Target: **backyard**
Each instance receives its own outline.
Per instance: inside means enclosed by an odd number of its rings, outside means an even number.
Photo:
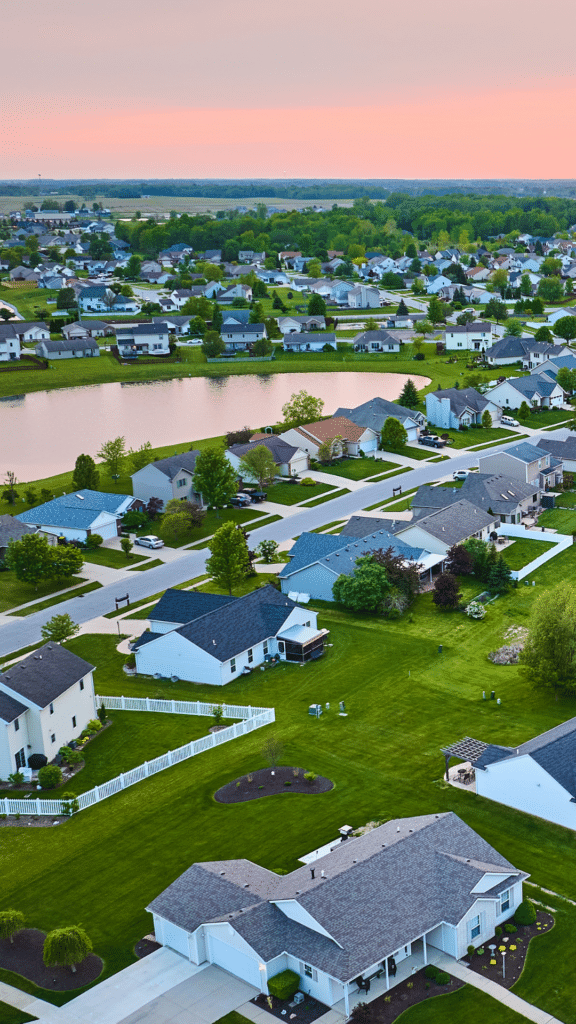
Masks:
[[[523,623],[543,584],[576,580],[576,552],[571,548],[534,574],[538,586],[514,591],[489,607],[486,619],[477,623],[457,613],[439,613],[428,594],[419,597],[410,613],[393,622],[319,605],[319,625],[330,630],[330,643],[323,660],[300,667],[282,663],[233,682],[216,695],[211,687],[124,676],[114,636],[90,635],[75,638],[68,647],[97,665],[96,686],[99,693],[233,701],[276,708],[276,724],[158,774],[51,830],[5,828],[0,860],[6,904],[24,911],[28,925],[46,929],[75,919],[84,922],[109,974],[133,961],[133,944],[151,929],[145,904],[194,861],[246,857],[273,869],[294,869],[298,857],[335,836],[343,821],[358,827],[369,820],[447,810],[458,814],[536,882],[576,900],[576,874],[572,833],[447,786],[442,780],[443,760],[439,747],[467,735],[495,743],[515,745],[575,714],[575,699],[531,688],[520,679],[517,667],[494,666],[485,655],[500,645],[506,628]],[[281,762],[305,766],[333,780],[335,789],[315,800],[294,793],[230,806],[215,804],[212,794],[225,783],[265,764],[261,751],[264,740],[275,733],[284,746]],[[534,999],[567,1024],[576,1024],[571,972],[576,950],[575,910],[568,905],[560,955],[552,934],[541,941],[538,976],[532,974],[532,952],[523,986],[534,986]],[[318,721],[306,713],[311,702],[337,704],[346,700],[348,718],[327,711]],[[434,1003],[419,1009],[414,1021],[435,1021]],[[467,580],[462,587],[466,601],[482,588]],[[482,701],[482,691],[494,689],[503,703]],[[145,734],[139,732],[137,756],[144,750]],[[46,997],[58,1002],[68,998],[50,993]],[[155,737],[150,742],[150,754],[159,746]],[[171,731],[168,715],[160,728]],[[496,1010],[490,1021],[502,1021]]]
[[[513,539],[513,543],[501,551],[505,561],[512,570],[519,570],[537,558],[551,548],[555,546],[552,542],[534,540],[527,538]]]

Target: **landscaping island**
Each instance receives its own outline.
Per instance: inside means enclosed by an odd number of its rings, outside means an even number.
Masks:
[[[36,929],[23,929],[15,934],[11,943],[9,939],[0,939],[0,968],[22,976],[39,987],[51,991],[65,992],[77,989],[94,982],[102,972],[104,964],[101,958],[91,952],[72,972],[71,967],[59,966],[46,967],[43,961],[44,933]]]
[[[215,798],[218,802],[228,804],[244,802],[282,793],[298,793],[312,795],[328,792],[334,788],[334,784],[330,779],[316,775],[312,778],[306,779],[305,775],[313,774],[302,768],[283,766],[280,767],[262,769],[244,775],[220,788],[215,794]]]

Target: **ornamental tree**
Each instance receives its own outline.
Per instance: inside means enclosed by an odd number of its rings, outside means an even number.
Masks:
[[[14,909],[8,909],[0,912],[0,938],[4,939],[8,938],[11,944],[13,942],[13,936],[24,927],[25,921],[23,913]]]
[[[260,491],[263,491],[265,487],[273,483],[277,470],[277,466],[268,448],[264,445],[257,445],[246,452],[244,456],[240,459],[239,467],[239,473],[243,479],[255,480],[258,484]]]
[[[554,332],[557,336],[562,338],[567,341],[573,340],[576,336],[576,317],[569,315],[558,319],[554,325]]]
[[[218,331],[213,330],[205,332],[201,348],[204,355],[208,358],[217,358],[223,354],[225,350],[225,344]]]
[[[41,627],[41,634],[45,642],[52,642],[61,643],[76,635],[80,631],[80,626],[75,623],[68,614],[56,614]]]
[[[202,495],[205,503],[210,506],[217,507],[227,504],[237,491],[237,473],[229,461],[223,449],[215,446],[204,449],[197,457],[193,479],[193,488],[195,492]]]
[[[458,582],[455,576],[450,573],[443,572],[437,577],[435,582],[433,594],[433,602],[437,607],[445,609],[454,609],[458,607],[459,602],[461,595],[458,588]]]
[[[99,488],[99,482],[100,476],[95,463],[91,456],[84,454],[80,454],[76,460],[72,480],[72,486],[74,490],[80,490],[85,489],[97,491]]]
[[[381,448],[384,450],[398,451],[405,447],[408,439],[407,431],[396,417],[388,416],[385,421],[381,431]]]
[[[53,930],[47,934],[43,948],[43,958],[45,966],[71,966],[72,972],[76,972],[76,965],[84,961],[92,951],[93,947],[91,940],[83,928],[78,925],[74,925]]]
[[[97,455],[105,464],[109,475],[114,479],[118,479],[127,453],[126,450],[125,439],[122,435],[103,443]]]
[[[249,572],[250,563],[248,548],[244,534],[233,522],[229,521],[223,524],[216,532],[208,544],[211,554],[206,563],[206,570],[211,576],[215,584],[228,592],[231,597],[233,589],[243,581]]]
[[[5,561],[8,569],[13,570],[18,580],[22,582],[32,584],[37,589],[39,582],[50,578],[52,571],[52,551],[46,537],[39,534],[29,534],[24,536],[18,541],[10,541],[6,550]]]

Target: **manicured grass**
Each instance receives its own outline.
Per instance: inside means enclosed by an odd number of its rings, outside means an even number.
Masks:
[[[335,476],[342,477],[356,481],[360,481],[376,474],[379,470],[383,472],[397,468],[397,463],[378,460],[371,458],[361,458],[336,462],[328,466],[320,465],[316,467],[319,472],[328,473]]]
[[[402,452],[402,454],[412,459],[423,461],[430,458],[435,450],[425,446],[418,446],[418,447],[410,445],[405,447]]]
[[[538,429],[544,426],[557,424],[574,419],[573,413],[562,409],[545,409],[540,411],[531,413],[529,419],[519,419],[518,415],[515,416],[520,422],[522,427],[529,427],[534,429]]]
[[[140,608],[142,605],[146,605],[152,602],[158,601],[164,592],[164,590],[156,594],[122,607],[119,609],[104,614],[104,618],[131,617],[131,610]],[[209,577],[206,573],[191,580],[175,585],[172,589],[187,589]]]
[[[243,582],[234,588],[233,593],[233,597],[240,597],[267,584],[276,582],[277,578],[277,573],[259,573],[252,576],[248,576]],[[228,594],[228,590],[218,587],[213,581],[209,581],[194,588],[200,592],[224,595]]]
[[[233,1011],[221,1018],[215,1024],[252,1024],[247,1018],[235,1011]],[[2,1023],[0,1017],[0,1024]]]
[[[509,436],[508,440],[515,443],[525,439],[529,437],[530,435],[516,433],[516,434]],[[493,447],[495,442],[492,442],[474,447],[473,452],[475,454],[485,449]]]
[[[406,466],[402,466],[395,470],[370,478],[369,482],[371,483],[386,479],[392,476],[397,476],[412,470],[412,467]]]
[[[520,978],[513,988],[515,994],[537,1006],[541,1007],[558,1019],[571,1024],[576,1017],[572,964],[576,955],[576,908],[543,892],[538,898],[546,905],[554,908],[555,924],[552,930],[539,937],[530,944],[524,970]],[[529,896],[533,893],[528,889]]]
[[[401,1024],[445,1024],[448,1020],[458,1024],[481,1019],[485,1024],[524,1024],[529,1020],[480,990],[467,985],[455,992],[447,993],[439,990],[440,994],[409,1009],[400,1016]]]
[[[15,306],[25,319],[34,321],[41,319],[39,312],[48,309],[50,318],[55,307],[47,305],[48,301],[56,298],[58,291],[51,289],[39,289],[26,286],[15,288],[9,288],[4,285],[0,285],[0,300]]]
[[[74,576],[67,580],[41,582],[36,589],[33,584],[18,581],[13,571],[0,572],[0,613],[26,603],[40,599],[68,587],[83,581],[83,577]],[[34,610],[39,610],[37,605]]]
[[[30,1022],[38,1019],[20,1010],[0,1001],[0,1024],[25,1024]],[[244,1019],[239,1017],[237,1024],[241,1024]],[[235,1024],[232,1020],[229,1024]]]
[[[443,430],[439,427],[436,433],[443,434],[448,434],[451,439],[450,448],[457,449],[469,448],[484,442],[495,443],[504,439],[513,440],[516,436],[507,429],[500,428],[480,429],[471,429],[467,431],[451,430]],[[432,427],[429,429],[436,429]]]
[[[123,551],[110,548],[101,547],[95,550],[83,550],[83,554],[84,560],[96,564],[102,565],[116,569],[125,569],[131,567]],[[131,553],[134,556],[147,557],[140,553],[141,549],[137,549]],[[142,568],[148,567],[143,564]]]
[[[311,501],[304,502],[302,506],[304,508],[310,508],[344,495],[345,494],[349,493],[349,489],[345,488],[331,492],[330,493]]]
[[[55,597],[47,599],[38,603],[10,613],[16,616],[23,617],[37,612],[53,606],[73,598],[77,598],[96,589],[101,588],[102,584],[98,582],[94,581],[72,591],[68,591]]]
[[[521,679],[518,666],[494,666],[485,655],[500,645],[506,627],[523,622],[543,587],[558,580],[576,584],[576,550],[572,547],[534,574],[538,586],[514,590],[491,606],[482,623],[435,609],[429,593],[418,597],[409,615],[392,622],[370,615],[352,615],[332,607],[321,607],[319,625],[330,630],[331,646],[320,661],[301,667],[282,663],[229,683],[218,699],[276,708],[276,724],[167,770],[52,829],[5,828],[0,849],[0,868],[5,905],[21,908],[30,926],[49,929],[69,920],[88,922],[96,952],[105,958],[107,975],[133,961],[133,944],[151,929],[145,905],[194,861],[246,857],[271,868],[293,869],[303,854],[336,836],[343,820],[356,827],[369,820],[452,810],[538,883],[576,899],[576,869],[571,832],[445,785],[440,747],[467,734],[492,743],[515,745],[574,715],[574,698],[531,687]],[[215,804],[213,794],[220,785],[262,765],[261,744],[273,733],[284,743],[282,762],[309,767],[336,782],[332,792],[314,799],[292,794],[231,806]],[[98,635],[77,636],[67,647],[96,664],[96,690],[101,693],[215,700],[214,687],[125,676],[114,636]],[[569,999],[572,943],[551,947],[549,937],[533,984],[543,992],[537,1003],[550,1012],[559,1010],[554,1000]],[[349,717],[326,712],[319,721],[307,715],[309,704],[318,701],[335,706],[345,699]],[[576,1024],[574,1000],[559,1016],[566,1024]],[[479,591],[478,585],[464,580],[462,590],[466,601]],[[482,701],[482,691],[495,689],[503,704]],[[50,994],[51,1001],[65,1003],[70,996]],[[104,878],[107,899],[97,898]]]
[[[573,511],[554,508],[545,511],[539,516],[538,525],[554,529],[563,534],[571,534],[576,532],[576,510]]]
[[[160,559],[156,558],[151,560],[149,559],[146,561],[137,565],[128,566],[128,570],[136,572],[141,571],[146,571],[149,569],[155,568],[165,563]]]
[[[199,540],[212,536],[218,528],[228,521],[245,524],[250,523],[254,524],[257,520],[266,518],[265,512],[255,510],[253,505],[246,509],[230,507],[216,510],[208,509],[201,525],[176,535],[164,528],[163,517],[158,518],[152,525],[137,531],[137,536],[145,536],[152,532],[163,540],[168,547],[180,547],[189,545]],[[137,546],[133,549],[133,553],[137,550]]]
[[[286,483],[276,483],[266,489],[267,496],[269,501],[287,505],[293,505],[319,495],[330,491],[331,487],[327,484],[317,482],[312,486],[305,486]]]
[[[570,491],[564,492],[556,499],[556,508],[576,508],[576,491]]]
[[[512,570],[519,570],[543,554],[550,548],[555,546],[551,543],[523,538],[517,538],[510,547],[506,547],[502,552],[503,558]]]

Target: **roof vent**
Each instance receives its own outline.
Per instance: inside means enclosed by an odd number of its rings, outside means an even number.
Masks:
[[[396,833],[400,832],[400,827],[397,827],[396,831],[398,832]]]
[[[220,874],[221,876],[225,875],[225,871],[223,869],[221,872],[220,870]]]
[[[322,868],[321,873],[321,878],[326,878],[326,875],[324,870]]]
[[[243,887],[246,888],[250,887],[249,886],[249,883],[244,883]]]

